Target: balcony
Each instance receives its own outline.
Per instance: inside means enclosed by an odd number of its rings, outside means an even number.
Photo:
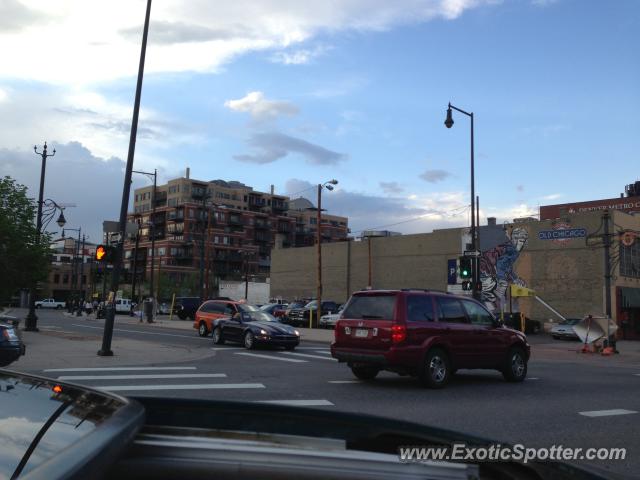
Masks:
[[[262,229],[262,230],[271,228],[270,227],[270,223],[267,221],[269,220],[257,218],[255,221],[254,226],[255,229]]]

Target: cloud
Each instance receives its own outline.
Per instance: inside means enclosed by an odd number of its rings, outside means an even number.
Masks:
[[[50,198],[59,203],[76,204],[64,211],[69,228],[82,228],[82,232],[89,234],[89,242],[102,242],[102,220],[118,220],[123,187],[125,162],[118,158],[101,158],[96,156],[81,144],[77,142],[62,144],[51,142],[49,146],[49,154],[56,148],[56,154],[47,160],[45,183],[44,198]],[[0,152],[0,163],[3,175],[9,175],[19,183],[27,185],[29,197],[38,198],[41,158],[31,150],[12,150],[2,148]],[[145,177],[134,176],[134,183],[131,190],[147,185],[149,181]],[[58,232],[58,227],[53,220],[49,226],[49,231]]]
[[[423,173],[419,175],[420,178],[430,183],[436,183],[442,181],[453,175],[451,173],[444,170],[436,169],[428,170]]]
[[[192,23],[164,21],[153,21],[153,28],[150,28],[148,41],[150,44],[163,45],[170,45],[174,44],[204,42],[216,40],[226,40],[234,38],[248,37],[248,30],[242,31],[240,27],[230,29],[224,28],[212,28]],[[121,29],[119,33],[126,39],[133,42],[139,42],[142,37],[142,30],[139,26]]]
[[[3,0],[0,4],[0,32],[4,33],[21,31],[31,25],[36,23],[44,18],[44,17],[37,12],[27,7],[17,0]]]
[[[429,232],[436,228],[460,227],[466,224],[466,204],[463,198],[465,192],[436,193],[410,198],[380,196],[357,192],[349,191],[338,185],[334,191],[325,193],[322,198],[324,207],[329,213],[348,217],[350,230],[357,236],[365,229],[385,229],[407,233]],[[285,184],[285,191],[294,198],[301,196],[314,200],[314,185],[309,182],[298,179],[289,179]]]
[[[326,53],[330,48],[324,45],[319,45],[311,49],[299,49],[291,51],[282,51],[276,52],[271,56],[271,61],[275,63],[280,63],[286,65],[297,65],[308,64],[314,59]]]
[[[517,191],[520,192],[524,192],[524,186],[522,185],[517,185],[516,188]]]
[[[551,194],[540,197],[541,200],[549,201],[554,200],[556,200],[562,197],[563,195],[559,193],[553,193],[555,194]]]
[[[274,162],[285,157],[290,154],[298,154],[302,156],[308,164],[317,165],[329,165],[338,163],[346,159],[347,155],[329,150],[323,147],[292,136],[277,132],[270,133],[256,133],[249,139],[248,144],[254,149],[255,153],[249,154],[235,155],[234,158],[239,161],[244,162],[262,164]]]
[[[404,190],[404,188],[400,186],[397,182],[379,182],[379,184],[383,191],[388,194],[393,194],[402,193]]]
[[[453,20],[468,10],[497,3],[493,0],[352,0],[341,2],[293,2],[285,0],[236,0],[232,2],[217,2],[213,9],[210,0],[167,0],[153,3],[145,73],[200,72],[214,72],[236,56],[256,51],[289,49],[326,32],[362,31],[385,31],[397,26],[417,24],[440,18]],[[87,84],[135,76],[138,66],[139,47],[146,4],[145,0],[112,0],[108,2],[87,2],[68,0],[49,2],[38,0],[3,0],[0,15],[0,49],[3,53],[3,75],[26,80],[42,81],[44,71],[48,82],[59,84]],[[305,56],[293,54],[290,58],[301,62]]]
[[[233,100],[229,100],[225,101],[224,106],[236,112],[248,112],[255,120],[264,120],[270,118],[275,118],[281,115],[287,115],[292,116],[299,113],[298,107],[291,102],[279,100],[267,100],[262,92],[258,91],[248,93],[244,98]]]

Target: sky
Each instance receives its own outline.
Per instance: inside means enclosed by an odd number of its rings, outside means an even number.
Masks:
[[[482,224],[489,215],[501,222],[537,214],[539,205],[617,197],[627,184],[640,179],[640,55],[640,2],[629,0],[342,0],[315,2],[291,0],[190,0],[154,0],[152,7],[134,170],[158,171],[160,184],[181,175],[190,166],[192,178],[238,180],[259,190],[315,198],[314,185],[333,179],[340,181],[334,191],[323,194],[323,205],[331,213],[348,216],[353,235],[371,227],[413,233],[468,225],[470,198],[470,121],[465,115],[455,112],[453,129],[443,125],[448,102],[474,114],[476,187]],[[46,142],[57,154],[47,160],[45,197],[67,205],[67,227],[83,229],[93,241],[100,242],[102,221],[119,217],[146,1],[0,0],[0,173],[28,186],[31,195],[37,197],[41,158],[32,149]],[[135,174],[133,188],[149,184],[149,178]]]

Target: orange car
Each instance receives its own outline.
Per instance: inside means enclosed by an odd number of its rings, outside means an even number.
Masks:
[[[198,330],[199,336],[206,337],[212,332],[212,321],[225,317],[231,317],[236,313],[240,312],[261,311],[258,307],[244,303],[228,300],[210,300],[203,303],[196,312],[193,327]]]

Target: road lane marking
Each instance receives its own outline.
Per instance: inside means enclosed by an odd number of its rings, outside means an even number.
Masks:
[[[539,380],[539,377],[526,377],[525,380]]]
[[[268,401],[257,401],[254,403],[273,404],[277,405],[296,406],[334,406],[334,404],[327,400],[270,400]]]
[[[259,389],[266,388],[262,383],[237,383],[235,384],[187,384],[165,385],[117,385],[97,386],[92,388],[110,391],[140,391],[185,390],[203,390],[226,389]]]
[[[216,351],[237,350],[241,350],[245,348],[243,347],[213,347],[209,349],[211,350]]]
[[[153,332],[146,332],[135,330],[131,330],[118,328],[114,328],[113,331],[116,332],[124,332],[141,334],[146,335],[169,336],[173,337],[190,338],[212,341],[209,338],[192,335],[182,335],[165,333]],[[104,330],[104,327],[98,327],[79,324],[72,324],[70,325],[85,328],[101,330]]]
[[[333,361],[337,361],[338,360],[331,357],[327,357],[316,355],[307,354],[291,352],[279,352],[283,354],[298,356],[308,358],[313,358],[317,359]]]
[[[107,367],[85,368],[64,368],[46,369],[42,372],[81,372],[104,371],[152,371],[159,370],[157,371],[168,370],[195,370],[198,368],[190,365],[185,367]]]
[[[328,381],[328,383],[335,384],[354,384],[363,383],[363,381],[359,380],[336,380],[332,381]]]
[[[327,355],[331,355],[331,352],[327,350],[315,350],[315,353],[323,354]]]
[[[306,363],[309,361],[305,360],[297,359],[283,358],[271,355],[267,355],[257,354],[245,352],[238,352],[234,355],[241,355],[268,359],[273,360],[290,362],[295,363]]]
[[[227,374],[152,374],[150,375],[80,375],[60,376],[56,378],[59,380],[124,380],[131,379],[129,380],[146,379],[166,379],[189,378],[226,378]]]
[[[613,409],[609,410],[603,410],[591,411],[577,412],[581,415],[589,417],[595,417],[609,416],[622,415],[639,413],[635,411],[623,409]]]

